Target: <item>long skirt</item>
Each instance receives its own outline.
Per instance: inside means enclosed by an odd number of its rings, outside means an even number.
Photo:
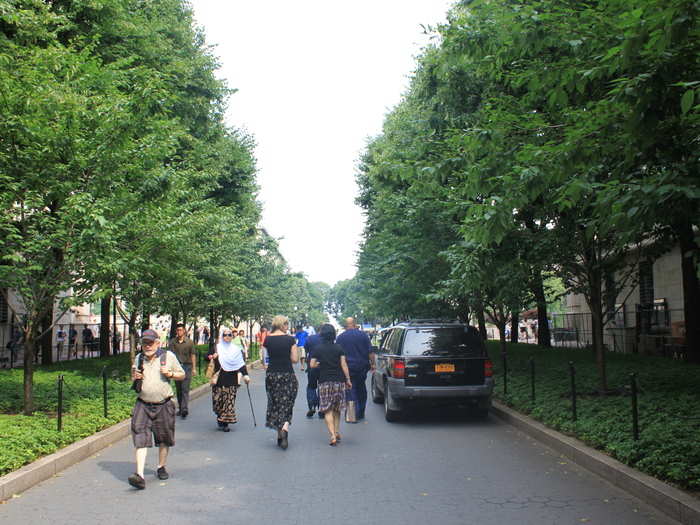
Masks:
[[[266,426],[275,429],[280,430],[286,421],[291,424],[293,408],[298,390],[298,381],[293,372],[267,372],[265,381],[268,403],[267,402]]]
[[[344,382],[326,381],[328,382],[320,382],[318,387],[320,400],[319,407],[319,412],[326,412],[330,410],[342,411],[345,407],[346,401],[346,390]]]
[[[221,423],[236,423],[237,419],[235,411],[235,403],[238,386],[224,386],[212,385],[212,396],[213,410],[217,417],[217,421]]]

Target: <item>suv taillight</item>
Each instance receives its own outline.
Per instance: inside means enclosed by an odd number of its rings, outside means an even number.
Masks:
[[[405,379],[405,366],[406,368],[405,362],[401,359],[396,358],[392,358],[390,365],[391,373],[391,377],[398,379]]]
[[[486,359],[484,363],[484,373],[485,377],[492,377],[493,375],[493,363],[490,359]]]

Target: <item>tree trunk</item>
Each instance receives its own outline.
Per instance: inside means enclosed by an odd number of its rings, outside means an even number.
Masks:
[[[595,268],[591,270],[589,285],[590,293],[589,307],[591,312],[592,338],[594,350],[599,377],[599,388],[600,392],[607,392],[606,362],[605,349],[603,335],[603,315],[602,292],[602,277],[599,269]]]
[[[23,413],[28,416],[32,415],[34,410],[33,397],[33,378],[34,364],[33,364],[35,348],[35,336],[33,328],[30,320],[24,332],[24,366],[23,388],[24,402]]]
[[[100,327],[99,332],[100,341],[99,345],[100,357],[106,357],[110,355],[110,339],[109,335],[110,325],[110,316],[111,296],[108,295],[101,299]]]
[[[519,333],[519,314],[516,309],[513,309],[511,315],[511,336],[510,334],[511,343],[518,343]]]
[[[215,334],[219,335],[215,330],[216,326],[214,309],[212,307],[210,310],[209,323],[210,327],[209,346],[210,352],[214,348],[215,340]]]
[[[172,338],[176,336],[176,325],[178,324],[178,320],[179,312],[170,313],[171,317],[170,330],[169,334],[169,338]]]
[[[503,356],[507,355],[506,334],[506,323],[504,319],[502,322],[498,322],[499,336],[500,345],[502,357]]]
[[[131,315],[128,323],[129,327],[130,357],[130,362],[133,364],[135,360],[137,340],[136,323],[136,315],[135,311]]]
[[[536,269],[534,273],[533,292],[536,301],[538,318],[537,327],[537,341],[539,345],[546,347],[551,347],[551,335],[549,327],[548,312],[548,307],[545,295],[541,269]]]
[[[53,364],[52,338],[53,332],[51,328],[53,320],[53,307],[51,307],[40,320],[39,323],[41,336],[38,340],[39,346],[41,350],[41,361],[43,365]]]
[[[697,256],[699,249],[694,237],[692,225],[689,221],[675,228],[679,239],[682,260],[681,264],[682,270],[682,276],[684,319],[686,338],[687,358],[689,362],[700,363],[700,284],[698,278],[698,269]]]
[[[488,335],[486,327],[485,317],[483,307],[476,309],[477,320],[479,332],[481,336],[484,340],[488,340]]]

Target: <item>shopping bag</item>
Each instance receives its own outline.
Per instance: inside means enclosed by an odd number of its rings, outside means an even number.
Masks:
[[[348,423],[357,423],[356,414],[356,402],[354,398],[352,390],[346,390],[346,406],[345,421]]]

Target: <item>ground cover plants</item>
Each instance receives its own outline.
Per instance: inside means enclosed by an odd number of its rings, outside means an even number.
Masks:
[[[36,411],[32,416],[22,415],[23,389],[23,374],[21,369],[3,370],[0,374],[0,475],[7,474],[39,458],[95,433],[130,417],[136,395],[131,389],[129,354],[125,353],[105,358],[83,359],[39,367],[34,376]],[[64,387],[62,431],[57,431],[57,409],[58,405],[57,386],[59,374],[64,376]],[[108,416],[104,417],[102,390],[102,372],[104,368],[108,378]],[[203,367],[200,374],[192,378],[192,388],[207,382]],[[200,345],[201,363],[205,363],[206,345]]]
[[[700,422],[697,409],[700,405],[700,392],[697,387],[700,366],[660,357],[607,353],[609,386],[613,391],[613,395],[597,396],[598,378],[593,353],[587,349],[544,348],[536,345],[508,344],[508,377],[507,394],[503,394],[503,361],[498,343],[490,342],[488,346],[494,365],[496,380],[495,397],[509,406],[561,432],[573,436],[623,462],[657,478],[694,492],[700,491],[700,443],[697,438]],[[633,440],[630,386],[630,373],[636,373],[639,387],[639,441]],[[577,398],[577,422],[572,421],[570,362],[575,366]],[[531,401],[530,357],[535,362],[535,402]]]

